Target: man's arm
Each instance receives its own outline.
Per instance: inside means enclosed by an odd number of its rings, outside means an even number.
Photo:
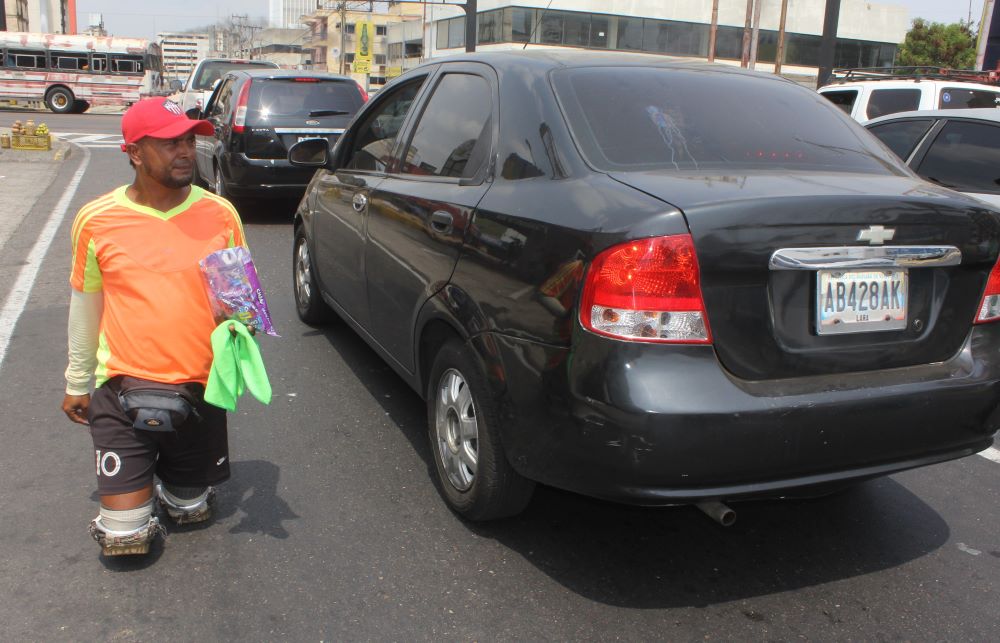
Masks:
[[[68,365],[65,374],[67,384],[62,409],[72,422],[88,425],[87,416],[90,400],[90,385],[96,368],[100,321],[103,311],[103,292],[86,293],[73,289],[71,296],[68,329]]]

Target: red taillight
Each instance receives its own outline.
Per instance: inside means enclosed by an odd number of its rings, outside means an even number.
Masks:
[[[609,248],[595,257],[587,276],[580,308],[580,321],[584,328],[596,333],[631,341],[711,344],[711,335],[700,285],[700,275],[694,244],[689,234],[635,240]]]
[[[301,77],[297,77],[292,79],[293,82],[304,82],[315,83],[319,82],[319,78]]]
[[[237,133],[242,133],[245,129],[245,125],[248,108],[248,95],[252,81],[248,80],[241,89],[237,101],[233,121],[233,131]]]
[[[975,323],[982,323],[1000,320],[1000,258],[992,269],[989,275],[986,286],[979,308]]]
[[[367,92],[365,90],[360,84],[356,83],[362,99],[362,102],[365,103],[369,100],[369,96]]]

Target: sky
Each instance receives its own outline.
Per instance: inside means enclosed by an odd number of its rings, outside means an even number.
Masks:
[[[106,29],[112,35],[152,39],[157,32],[187,30],[205,26],[222,20],[233,14],[246,15],[250,18],[267,17],[268,0],[127,0],[77,0],[78,24],[81,30],[87,28],[89,13],[102,13]],[[900,5],[910,10],[911,17],[921,17],[931,21],[950,23],[967,19],[971,9],[972,21],[979,22],[984,0],[940,0],[874,0],[881,3]]]

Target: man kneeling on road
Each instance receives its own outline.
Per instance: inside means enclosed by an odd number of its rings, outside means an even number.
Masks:
[[[205,403],[203,397],[213,357],[210,336],[216,325],[197,262],[214,251],[245,244],[240,216],[229,202],[192,185],[196,133],[210,136],[214,130],[209,122],[186,118],[177,104],[163,97],[139,101],[124,114],[122,124],[125,151],[135,172],[134,181],[84,206],[74,220],[67,386],[62,409],[72,421],[91,426],[101,510],[90,526],[105,555],[145,554],[161,528],[153,512],[154,474],[160,481],[155,494],[169,517],[177,523],[201,522],[210,518],[215,485],[230,477],[226,411]],[[90,382],[96,375],[94,397],[90,397]]]

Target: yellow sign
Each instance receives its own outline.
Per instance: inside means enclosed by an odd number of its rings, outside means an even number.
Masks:
[[[353,73],[360,74],[366,74],[370,73],[370,69],[371,65],[370,61],[363,61],[355,60],[352,64]]]
[[[359,61],[365,61],[370,65],[373,59],[373,49],[375,30],[374,22],[369,21],[358,21],[355,26],[355,65]]]
[[[391,66],[386,68],[386,78],[394,78],[401,75],[403,72],[402,67],[395,67]]]

